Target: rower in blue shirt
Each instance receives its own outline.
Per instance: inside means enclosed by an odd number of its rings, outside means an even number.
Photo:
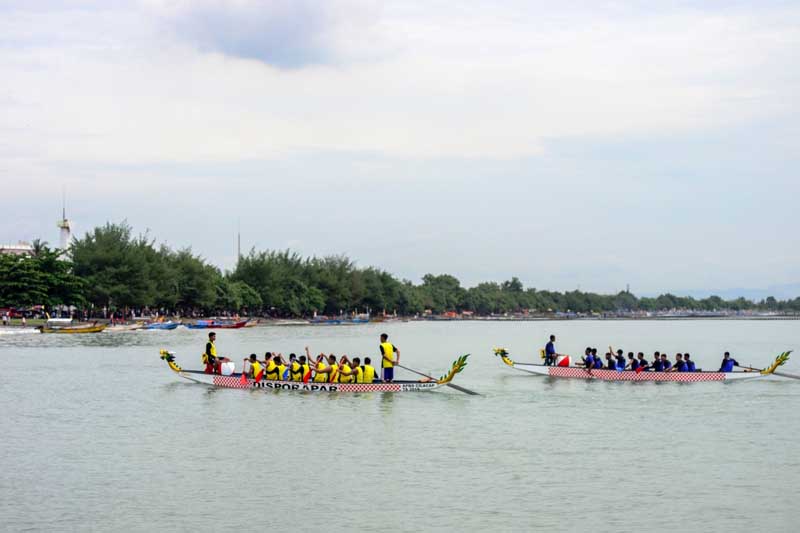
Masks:
[[[656,351],[654,355],[654,359],[651,365],[652,370],[658,372],[663,371],[664,367],[662,360],[660,356],[660,352]]]
[[[684,362],[686,363],[688,372],[696,372],[696,366],[693,360],[690,359],[690,354],[685,352],[684,357]]]
[[[597,351],[595,347],[595,349],[593,349],[594,365],[594,369],[602,369],[603,367],[603,362],[601,358],[596,354]]]
[[[661,362],[663,367],[662,370],[666,372],[671,371],[672,365],[672,364],[668,359],[666,353],[662,353],[664,354],[661,354]]]
[[[585,350],[585,354],[582,360],[585,367],[585,368],[590,369],[594,367],[594,359],[591,352],[591,348],[588,346]]]
[[[624,356],[624,353],[622,349],[618,349],[616,353],[616,369],[619,370],[624,370],[626,366],[626,360]]]
[[[674,365],[670,371],[677,372],[687,372],[687,366],[685,362],[681,353],[677,353],[676,356],[676,360]]]
[[[719,372],[732,372],[734,367],[735,366],[739,366],[738,362],[730,357],[730,353],[726,351],[720,367]]]

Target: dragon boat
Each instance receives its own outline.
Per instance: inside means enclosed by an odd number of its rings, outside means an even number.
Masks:
[[[160,350],[160,356],[168,365],[170,369],[183,378],[196,383],[214,387],[244,389],[286,390],[325,393],[401,392],[430,391],[449,384],[455,376],[466,367],[468,355],[463,355],[454,361],[449,371],[438,379],[432,379],[428,381],[407,381],[397,380],[390,383],[379,382],[369,383],[328,383],[264,380],[255,380],[239,373],[228,375],[209,374],[202,370],[184,370],[175,361],[174,353],[166,350]]]
[[[592,379],[606,381],[636,381],[683,382],[730,381],[759,378],[768,376],[787,361],[791,351],[784,352],[775,358],[774,362],[768,367],[763,369],[749,369],[742,371],[727,372],[709,371],[681,372],[669,372],[597,369],[588,369],[576,366],[549,366],[532,363],[520,363],[512,360],[509,353],[504,348],[496,348],[494,352],[496,356],[500,357],[503,363],[516,370],[533,374],[559,378]]]

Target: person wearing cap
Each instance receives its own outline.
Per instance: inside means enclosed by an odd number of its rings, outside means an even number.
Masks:
[[[544,364],[547,366],[555,365],[556,359],[558,355],[556,351],[555,344],[556,339],[555,335],[550,335],[549,340],[545,347],[545,360]]]
[[[697,371],[696,366],[693,360],[690,359],[690,354],[685,352],[684,357],[684,361],[687,367],[686,371],[691,372],[695,372]]]
[[[730,357],[730,353],[726,351],[720,367],[719,372],[732,372],[735,365],[736,367],[740,366],[738,362],[734,359]]]
[[[380,343],[379,348],[382,360],[383,378],[383,382],[392,382],[394,366],[400,364],[400,352],[398,348],[388,341],[388,335],[384,333],[380,335]],[[396,360],[394,358],[394,353],[398,354]]]

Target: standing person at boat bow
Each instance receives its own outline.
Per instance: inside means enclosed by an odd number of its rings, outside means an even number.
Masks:
[[[210,332],[208,335],[209,340],[206,345],[205,350],[202,356],[202,361],[206,366],[205,373],[210,374],[221,374],[221,363],[231,361],[227,358],[218,356],[217,353],[215,343],[216,336],[215,332]]]
[[[380,335],[380,353],[382,358],[383,378],[383,382],[392,382],[394,365],[400,363],[400,352],[398,348],[388,341],[388,335],[384,333]],[[398,354],[396,360],[394,358],[394,353]]]
[[[554,344],[556,340],[555,335],[550,335],[549,340],[545,347],[545,366],[552,366],[556,364],[556,359],[558,355]]]
[[[720,367],[719,372],[732,372],[735,365],[736,367],[740,366],[738,362],[734,359],[730,357],[730,353],[726,351]]]

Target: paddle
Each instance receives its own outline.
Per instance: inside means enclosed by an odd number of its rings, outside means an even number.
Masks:
[[[421,376],[426,377],[435,381],[437,380],[431,376],[425,374],[415,370],[399,364],[395,363],[395,367],[396,366],[405,370]],[[460,391],[470,395],[479,395],[479,393],[470,390],[451,383],[446,383],[446,385]]]

